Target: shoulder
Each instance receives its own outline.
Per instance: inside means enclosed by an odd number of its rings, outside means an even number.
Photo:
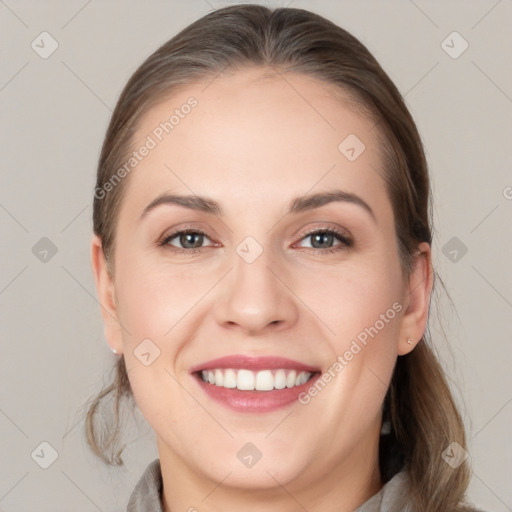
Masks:
[[[397,473],[388,481],[384,485],[376,494],[354,511],[356,512],[414,512],[414,507],[411,503],[410,494],[410,477],[407,470],[403,469]],[[468,503],[461,503],[453,512],[486,512]]]
[[[353,512],[411,512],[408,508],[408,503],[409,477],[406,470],[397,473],[373,496],[359,507]]]
[[[127,508],[127,512],[163,512],[162,503],[162,479],[160,463],[159,459],[155,459],[148,465],[136,485],[130,497]]]

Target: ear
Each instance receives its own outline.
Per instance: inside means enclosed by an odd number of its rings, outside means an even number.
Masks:
[[[105,256],[102,247],[101,239],[94,234],[91,245],[91,258],[92,268],[104,324],[105,336],[111,349],[115,349],[118,354],[122,354],[123,343],[122,342],[122,329],[118,317],[115,301],[115,288],[113,279],[107,267]]]
[[[430,300],[433,284],[433,274],[431,252],[430,244],[423,242],[419,246],[413,262],[413,266],[407,287],[404,294],[404,313],[401,320],[400,335],[398,342],[398,355],[403,355],[412,351],[423,336],[427,324]],[[412,343],[408,343],[408,339],[412,339]]]

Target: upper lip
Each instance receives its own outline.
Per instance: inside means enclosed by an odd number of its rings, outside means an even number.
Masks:
[[[245,369],[255,371],[270,369],[292,369],[314,373],[321,370],[318,368],[296,361],[286,358],[274,356],[251,356],[238,354],[218,358],[196,365],[189,370],[193,373],[203,370],[227,368],[236,369]]]

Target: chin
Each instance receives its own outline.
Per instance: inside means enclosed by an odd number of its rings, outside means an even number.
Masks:
[[[238,460],[231,464],[227,463],[220,466],[214,466],[212,473],[207,475],[210,479],[216,482],[222,482],[223,487],[230,487],[232,488],[266,492],[281,486],[286,486],[300,476],[304,474],[304,467],[300,468],[284,458],[279,457],[272,460],[264,461],[262,457],[253,467],[246,467]]]

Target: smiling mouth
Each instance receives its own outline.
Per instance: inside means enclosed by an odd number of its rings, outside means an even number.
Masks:
[[[221,368],[211,369],[198,371],[196,374],[202,381],[217,387],[229,389],[237,389],[243,391],[266,391],[279,390],[287,388],[292,388],[304,385],[311,379],[316,372],[303,371],[292,369],[266,369],[258,371],[253,371],[245,369]]]

